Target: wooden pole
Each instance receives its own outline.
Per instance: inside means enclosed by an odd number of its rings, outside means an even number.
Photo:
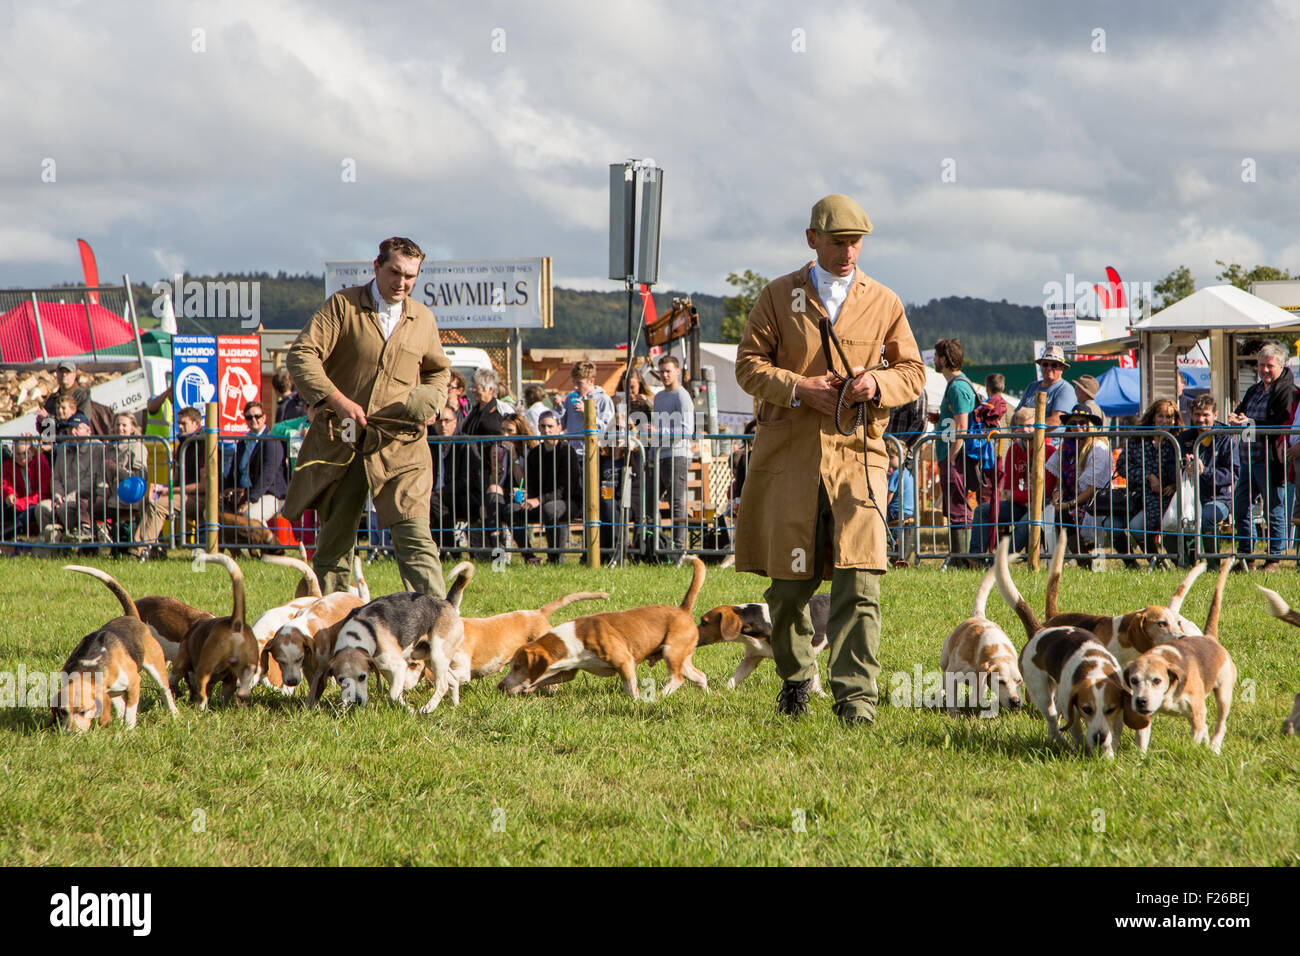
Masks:
[[[218,498],[219,494],[220,460],[218,440],[218,407],[216,403],[207,403],[205,411],[205,471],[204,478],[205,550],[209,553],[217,553],[219,544]]]
[[[600,562],[599,505],[601,488],[600,483],[595,400],[589,397],[584,400],[585,453],[584,458],[584,501],[587,560],[589,568],[599,568]]]
[[[1045,475],[1045,440],[1046,394],[1040,390],[1035,397],[1035,426],[1033,434],[1032,457],[1032,466],[1033,472],[1031,485],[1029,537],[1027,555],[1030,568],[1035,571],[1039,570]]]

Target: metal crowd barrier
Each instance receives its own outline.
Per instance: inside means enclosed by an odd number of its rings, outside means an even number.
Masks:
[[[934,442],[946,439],[986,438],[1024,442],[1026,459],[1031,459],[1032,432],[928,434],[917,442],[904,466],[912,472],[917,491],[915,532],[918,558],[981,563],[989,559],[998,535],[1013,534],[1013,550],[1024,551],[1032,525],[1041,527],[1047,555],[1061,542],[1069,559],[1113,558],[1132,566],[1168,562],[1183,565],[1227,554],[1270,561],[1296,561],[1290,512],[1296,486],[1287,484],[1287,464],[1279,460],[1290,437],[1289,429],[1219,426],[1208,429],[1111,428],[1104,431],[1049,429],[1044,492],[1042,520],[1035,522],[1030,511],[1034,480],[1030,466],[1024,503],[1006,501],[999,492],[1007,486],[1002,447],[992,470],[973,469],[978,476],[962,496],[934,463]],[[1070,470],[1066,457],[1073,459],[1075,495],[1061,496],[1062,480],[1052,473]],[[970,480],[972,468],[961,476]]]
[[[170,546],[170,539],[165,532],[171,487],[150,481],[155,456],[165,462],[171,457],[167,441],[157,436],[140,435],[78,437],[0,436],[0,475],[4,492],[0,499],[0,546],[22,553],[62,550],[100,550],[119,551]]]

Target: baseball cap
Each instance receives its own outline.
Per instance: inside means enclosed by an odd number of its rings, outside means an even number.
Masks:
[[[91,422],[84,414],[77,412],[65,419],[61,424],[69,429],[82,424],[90,426]]]
[[[75,363],[69,360],[63,360],[57,364],[57,370],[61,370],[76,371],[77,369]]]
[[[809,228],[822,234],[866,235],[871,233],[872,225],[866,213],[858,203],[848,196],[841,194],[832,194],[822,198],[812,207]]]

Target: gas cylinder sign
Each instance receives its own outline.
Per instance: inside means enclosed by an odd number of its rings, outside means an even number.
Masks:
[[[219,410],[219,432],[241,434],[248,431],[243,412],[249,403],[260,400],[260,338],[255,335],[221,335],[217,336],[177,335],[172,339],[174,400],[176,408],[195,407],[201,410],[207,402],[216,402]]]

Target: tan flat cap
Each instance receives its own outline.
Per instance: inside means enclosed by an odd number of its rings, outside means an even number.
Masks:
[[[833,235],[840,234],[867,235],[871,233],[872,225],[866,213],[857,202],[844,194],[831,194],[821,199],[812,207],[809,228],[820,233]]]

